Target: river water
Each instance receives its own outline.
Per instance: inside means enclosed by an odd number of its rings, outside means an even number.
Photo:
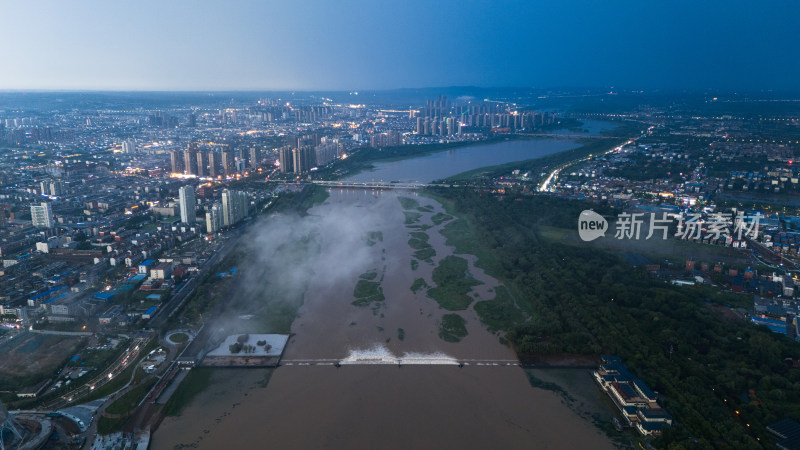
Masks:
[[[359,182],[381,181],[386,182],[394,181],[426,183],[478,168],[536,158],[575,148],[580,145],[571,139],[561,138],[542,138],[544,139],[512,140],[486,144],[478,144],[435,153],[419,157],[395,161],[374,163],[372,169],[363,171],[344,179],[348,181]],[[614,124],[608,122],[587,120],[578,130],[556,130],[551,134],[590,136],[615,128]]]
[[[438,335],[443,316],[454,312],[444,310],[422,290],[412,291],[411,286],[418,278],[433,287],[432,270],[454,250],[439,232],[449,221],[436,225],[432,217],[445,213],[441,205],[429,198],[395,191],[332,190],[328,201],[311,209],[302,223],[318,247],[318,254],[304,262],[303,272],[313,273],[298,315],[292,325],[292,336],[279,369],[225,369],[214,372],[212,385],[194,399],[179,417],[167,417],[153,437],[152,448],[390,448],[614,448],[613,442],[591,422],[566,405],[556,392],[532,387],[524,370],[515,365],[515,353],[482,326],[473,307],[478,301],[492,300],[498,282],[475,266],[474,255],[456,255],[467,260],[467,274],[480,283],[468,294],[474,299],[467,309],[455,312],[466,321],[467,335],[459,342],[447,342]],[[354,305],[354,290],[360,274],[374,272],[386,299],[362,306]],[[436,254],[428,260],[418,260],[408,242],[412,232],[424,232]],[[271,234],[269,219],[262,219],[262,224],[253,227],[261,236],[249,241],[256,242]],[[422,209],[404,210],[398,196],[412,197]],[[535,143],[539,140],[493,144],[499,146]],[[559,145],[570,142],[553,140]]]

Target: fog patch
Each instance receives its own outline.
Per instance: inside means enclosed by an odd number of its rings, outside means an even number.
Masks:
[[[395,208],[397,203],[395,195],[384,195],[370,199],[368,204],[337,201],[333,198],[311,209],[306,217],[293,213],[277,214],[260,218],[239,241],[237,251],[244,251],[244,256],[237,262],[239,269],[235,282],[225,300],[224,317],[217,318],[216,326],[236,329],[262,327],[261,332],[287,333],[311,280],[317,284],[333,286],[343,282],[352,282],[367,270],[380,269],[382,262],[378,253],[368,245],[370,233],[380,230],[386,222],[384,202],[392,202]],[[253,320],[245,321],[237,319],[242,315],[254,315]]]

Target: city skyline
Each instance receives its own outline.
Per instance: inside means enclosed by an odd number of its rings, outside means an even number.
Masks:
[[[0,450],[8,448],[428,448],[800,448],[800,76],[800,0],[674,2],[499,0],[398,1],[142,0],[135,2],[6,0],[0,10],[0,402]]]
[[[0,90],[126,90],[145,91],[302,90],[377,90],[447,86],[508,86],[533,87],[578,86],[611,86],[624,89],[682,89],[797,90],[800,60],[793,57],[792,43],[800,40],[800,33],[790,22],[800,15],[800,3],[774,2],[755,8],[743,2],[644,4],[626,2],[547,4],[437,2],[431,6],[420,2],[381,5],[352,1],[333,6],[320,2],[290,5],[243,1],[222,4],[173,2],[164,4],[146,1],[131,5],[88,2],[73,4],[39,3],[39,13],[32,14],[28,4],[10,3],[0,21],[1,57],[9,69],[0,74]]]

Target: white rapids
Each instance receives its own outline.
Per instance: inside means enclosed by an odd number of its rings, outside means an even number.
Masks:
[[[399,357],[395,355],[382,344],[377,344],[370,348],[350,350],[348,356],[338,362],[343,365],[380,364],[405,365],[458,365],[459,361],[449,355],[439,352],[431,353],[407,352]]]

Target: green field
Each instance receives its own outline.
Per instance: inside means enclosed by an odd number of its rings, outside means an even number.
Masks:
[[[404,211],[403,213],[405,217],[405,224],[408,225],[416,224],[422,216],[422,214],[416,212]]]
[[[208,368],[193,368],[172,395],[165,405],[163,411],[166,416],[175,416],[179,415],[184,407],[190,403],[192,399],[207,388],[211,381],[211,377],[214,369]]]
[[[445,314],[442,318],[439,329],[439,337],[448,342],[459,342],[462,338],[467,336],[468,333],[465,326],[466,322],[460,315],[453,313]]]
[[[418,278],[412,283],[411,288],[410,288],[412,292],[416,293],[421,290],[429,287],[428,285],[423,278]]]
[[[147,382],[139,385],[131,389],[108,406],[105,411],[106,413],[114,415],[129,415],[144,397],[156,383],[157,379],[153,378]]]
[[[428,296],[434,299],[443,308],[451,311],[464,310],[472,303],[472,298],[467,295],[473,286],[481,284],[479,281],[467,276],[468,262],[464,259],[453,255],[449,255],[441,260],[438,266],[434,268],[432,278],[436,286],[427,291]]]
[[[650,260],[655,265],[666,259],[677,261],[684,261],[692,257],[697,261],[720,262],[735,264],[747,264],[747,251],[714,245],[710,245],[672,238],[665,240],[655,236],[650,239],[645,239],[646,235],[642,235],[640,239],[615,239],[612,229],[605,237],[589,242],[581,241],[577,233],[577,229],[567,229],[549,226],[539,226],[537,230],[539,237],[545,240],[569,245],[589,247],[627,254],[641,255]]]
[[[437,213],[431,217],[432,222],[436,225],[439,225],[452,219],[453,217],[447,214],[441,213]]]
[[[169,340],[174,343],[179,344],[184,343],[189,340],[189,336],[185,333],[174,333],[169,336]]]
[[[406,210],[412,210],[417,209],[419,208],[419,204],[417,200],[407,197],[398,197],[398,199],[400,203],[402,208]]]
[[[524,319],[524,315],[518,308],[515,302],[507,288],[503,286],[498,286],[495,290],[495,298],[491,300],[480,301],[475,304],[474,308],[481,320],[491,332],[502,330],[510,323],[521,323]]]
[[[429,261],[437,254],[428,242],[429,237],[427,233],[420,231],[410,232],[411,237],[408,242],[408,243],[411,248],[415,250],[414,257],[418,260]],[[412,259],[412,269],[416,269],[414,261]]]
[[[351,303],[357,306],[365,306],[370,304],[373,302],[381,302],[385,300],[384,294],[379,282],[371,281],[364,279],[359,279],[355,287],[353,296],[357,299]]]

